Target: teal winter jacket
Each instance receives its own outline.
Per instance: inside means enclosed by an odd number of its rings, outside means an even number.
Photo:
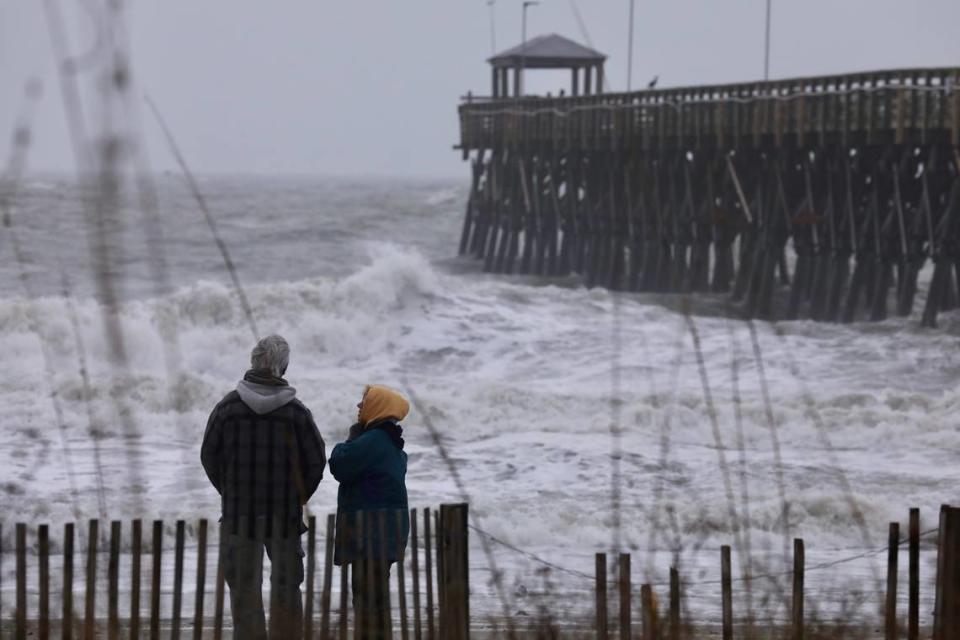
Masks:
[[[409,525],[409,513],[405,478],[407,466],[407,455],[403,450],[402,427],[393,420],[384,420],[368,426],[357,436],[335,446],[329,458],[329,470],[339,482],[335,550],[335,565],[343,565],[368,556],[379,560],[385,553],[387,562],[396,562],[406,545]]]

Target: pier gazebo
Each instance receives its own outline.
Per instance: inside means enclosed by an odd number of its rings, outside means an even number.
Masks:
[[[551,34],[533,38],[525,43],[499,53],[488,60],[492,67],[492,98],[502,98],[523,96],[523,75],[526,69],[571,69],[571,95],[576,96],[602,93],[604,70],[606,55],[557,34]],[[511,70],[513,91],[511,96],[510,87],[510,80]]]

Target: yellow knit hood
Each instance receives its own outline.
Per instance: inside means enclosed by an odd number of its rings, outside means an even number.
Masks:
[[[368,385],[365,389],[358,421],[363,425],[368,425],[384,419],[391,418],[401,422],[409,413],[409,402],[397,392],[387,387],[379,385]]]

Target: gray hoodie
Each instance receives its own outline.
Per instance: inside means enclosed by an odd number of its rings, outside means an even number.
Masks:
[[[259,415],[267,414],[291,402],[296,396],[296,389],[289,386],[282,386],[264,385],[241,379],[237,386],[237,391],[242,401],[253,411]]]

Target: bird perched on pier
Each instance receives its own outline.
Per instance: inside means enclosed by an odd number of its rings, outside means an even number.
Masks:
[[[658,75],[655,75],[652,80],[648,83],[647,88],[649,89],[653,89],[656,87],[659,77]]]

